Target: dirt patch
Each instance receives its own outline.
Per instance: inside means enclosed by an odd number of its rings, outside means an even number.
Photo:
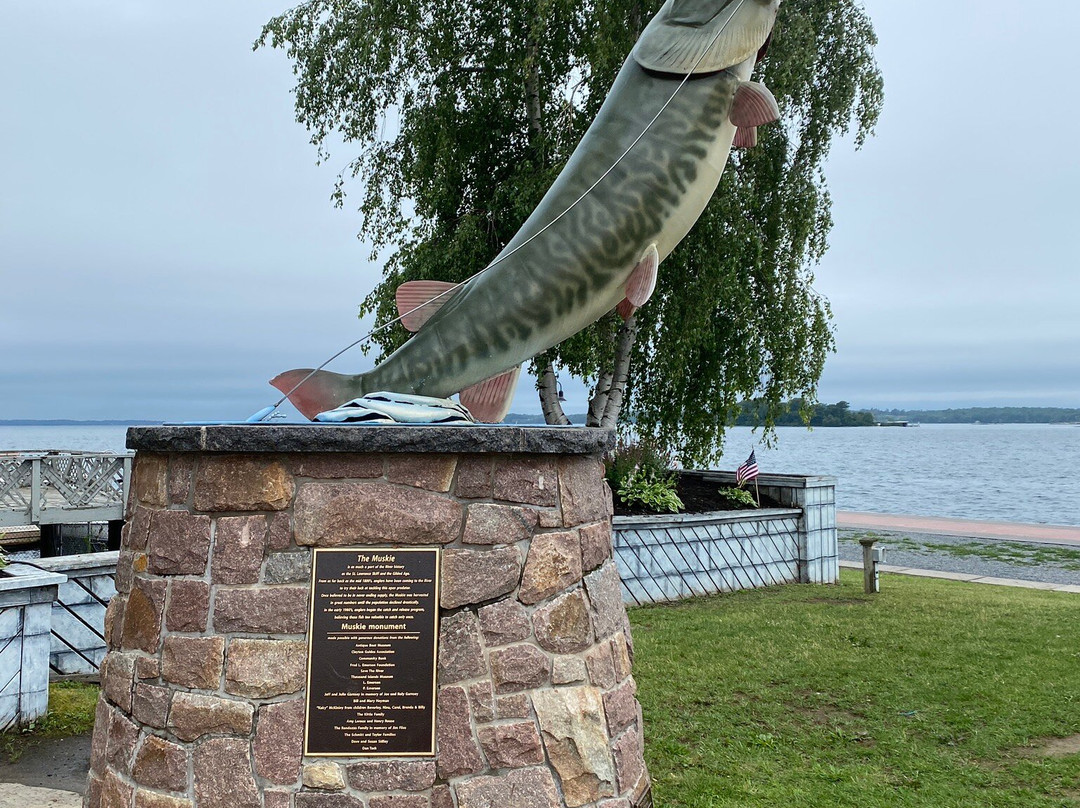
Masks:
[[[1080,733],[1066,738],[1060,738],[1046,739],[1032,750],[1034,754],[1039,756],[1057,758],[1080,754]]]

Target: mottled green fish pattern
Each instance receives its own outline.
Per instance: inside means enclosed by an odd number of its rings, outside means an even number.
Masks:
[[[749,81],[758,53],[770,34],[779,0],[669,0],[650,24],[624,64],[594,122],[543,199],[491,267],[438,301],[442,305],[404,345],[366,374],[343,375],[320,371],[289,396],[308,418],[369,392],[382,390],[444,398],[499,376],[587,327],[625,301],[634,271],[655,276],[657,258],[661,263],[690,230],[715,191],[740,123],[746,130],[775,116],[756,108],[775,105],[766,89]],[[271,382],[287,394],[310,370],[283,373]],[[513,389],[495,394],[505,400],[477,416],[483,420],[501,420]]]

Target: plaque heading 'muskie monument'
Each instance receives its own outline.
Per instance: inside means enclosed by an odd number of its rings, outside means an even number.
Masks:
[[[305,739],[305,754],[344,756],[434,756],[439,549],[401,548],[376,553],[347,549],[318,549],[314,550],[308,668]]]

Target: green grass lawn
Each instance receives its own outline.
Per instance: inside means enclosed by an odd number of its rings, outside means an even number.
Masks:
[[[845,572],[838,587],[791,586],[631,610],[636,650],[634,664],[646,725],[646,750],[657,808],[845,806],[925,806],[929,808],[1014,806],[1028,808],[1080,806],[1080,709],[1080,596],[885,575],[879,596],[863,595],[860,572]]]
[[[95,712],[99,689],[96,685],[69,681],[50,684],[48,712],[44,717],[21,729],[0,733],[0,755],[9,762],[15,762],[28,747],[42,740],[62,738],[89,733],[93,728]]]

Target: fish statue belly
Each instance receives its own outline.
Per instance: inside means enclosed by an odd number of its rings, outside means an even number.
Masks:
[[[432,290],[442,290],[413,337],[369,372],[350,376],[320,371],[294,389],[311,370],[289,370],[271,381],[309,418],[369,392],[385,391],[443,398],[457,393],[478,420],[497,421],[506,415],[521,364],[580,331],[617,307],[626,316],[650,294],[658,265],[687,234],[716,190],[738,128],[731,117],[742,87],[746,87],[756,60],[756,48],[751,56],[723,70],[688,76],[645,69],[633,55],[627,59],[594,122],[541,202],[489,268],[453,291],[449,285],[431,284]],[[398,296],[403,315],[410,311]],[[743,0],[760,7],[763,0]]]

